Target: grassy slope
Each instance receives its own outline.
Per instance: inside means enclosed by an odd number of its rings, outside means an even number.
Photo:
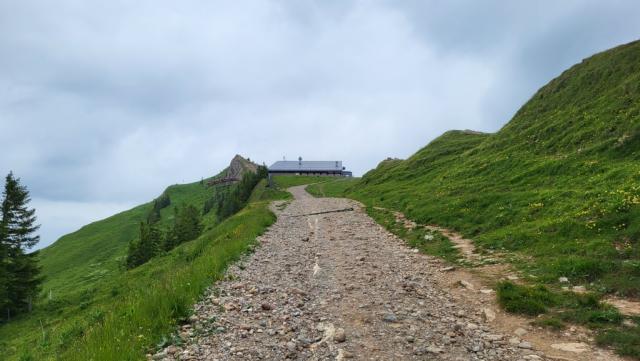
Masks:
[[[41,251],[40,260],[45,278],[43,289],[47,294],[50,289],[54,295],[63,295],[89,287],[102,278],[111,276],[121,272],[120,268],[130,240],[136,238],[140,222],[145,220],[152,206],[150,202],[99,221],[86,225],[79,230],[62,237],[55,243]],[[165,191],[170,197],[172,205],[162,210],[162,218],[160,225],[165,226],[171,221],[173,214],[173,206],[184,203],[195,204],[199,209],[207,196],[212,191],[197,183],[170,186]]]
[[[315,194],[344,195],[357,199],[370,206],[380,206],[401,211],[419,223],[432,223],[455,229],[474,239],[481,247],[511,251],[525,256],[529,261],[519,265],[532,282],[546,284],[558,289],[557,278],[565,275],[573,285],[585,285],[592,291],[634,297],[640,297],[640,64],[640,42],[634,42],[596,55],[571,68],[542,88],[521,108],[510,122],[494,135],[460,131],[447,132],[406,160],[385,161],[358,181],[339,184],[333,182],[309,187]],[[618,346],[619,352],[640,357],[640,328],[614,328],[610,332],[601,334],[601,341]],[[619,323],[619,317],[604,317],[599,327]],[[612,312],[595,305],[590,310],[596,315]],[[555,302],[563,307],[567,302]],[[582,321],[576,317],[569,321]]]
[[[109,311],[98,324],[87,329],[84,336],[68,349],[62,358],[72,360],[132,360],[141,359],[151,346],[161,344],[163,339],[171,333],[176,325],[189,316],[191,307],[214,281],[220,278],[229,263],[235,261],[245,252],[251,250],[257,236],[275,221],[275,216],[267,209],[268,201],[265,197],[260,197],[238,213],[216,226],[204,232],[197,240],[185,243],[163,257],[157,258],[121,277],[116,282],[119,296],[107,305]]]
[[[538,260],[529,271],[549,282],[566,275],[575,283],[594,282],[593,288],[633,296],[640,296],[640,186],[640,62],[640,43],[633,43],[594,56],[571,68],[537,92],[503,129],[492,135],[456,131],[448,132],[406,160],[383,162],[379,167],[365,175],[357,185],[348,189],[347,193],[370,204],[378,204],[400,210],[421,223],[435,223],[462,231],[486,247],[526,252]]]
[[[140,279],[136,274],[138,270],[127,272],[122,268],[122,263],[129,241],[137,236],[139,222],[145,219],[151,208],[151,202],[88,225],[75,232],[63,237],[51,246],[43,250],[40,257],[46,279],[43,288],[43,297],[36,305],[33,313],[19,317],[8,324],[0,326],[0,348],[3,352],[2,357],[16,360],[24,352],[35,355],[37,359],[46,359],[66,350],[72,342],[86,331],[88,325],[103,317],[106,312],[120,299],[125,291],[134,288],[123,286]],[[161,226],[168,226],[173,218],[173,206],[185,203],[201,208],[205,199],[214,191],[197,183],[169,186],[166,191],[171,199],[171,205],[161,211],[162,217]],[[205,235],[218,228],[214,214],[208,214],[203,221],[206,228]],[[168,262],[172,257],[161,257],[167,264],[158,268],[167,270],[179,267],[174,263]],[[254,197],[256,201],[273,196],[273,190],[261,197]],[[48,300],[49,290],[52,290],[52,300]]]

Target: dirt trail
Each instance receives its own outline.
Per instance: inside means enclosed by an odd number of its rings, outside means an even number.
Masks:
[[[474,290],[473,297],[467,297],[472,290],[454,285],[451,277],[458,274],[444,270],[446,265],[439,259],[417,253],[368,217],[360,204],[352,200],[331,198],[312,198],[302,186],[289,189],[296,199],[283,210],[275,203],[272,208],[278,216],[277,222],[259,239],[260,245],[255,251],[229,270],[225,280],[217,283],[196,307],[190,324],[183,326],[178,334],[184,343],[167,347],[152,358],[171,360],[344,360],[551,360],[523,337],[505,333],[509,328],[500,326],[500,316],[490,302],[491,295]],[[608,360],[590,352],[587,358],[580,356],[576,360]]]

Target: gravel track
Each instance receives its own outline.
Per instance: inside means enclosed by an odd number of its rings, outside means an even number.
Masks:
[[[366,215],[360,204],[352,200],[332,198],[312,198],[302,186],[289,189],[295,198],[283,211],[272,205],[279,218],[259,240],[260,244],[253,253],[229,269],[225,280],[218,282],[195,308],[195,314],[179,333],[185,342],[178,346],[169,346],[152,358],[172,360],[341,360],[346,359],[369,360],[539,360],[546,359],[527,342],[514,340],[492,329],[480,308],[459,301],[433,280],[441,276],[443,263],[435,258],[417,253]],[[343,211],[304,216],[308,214],[335,210]]]

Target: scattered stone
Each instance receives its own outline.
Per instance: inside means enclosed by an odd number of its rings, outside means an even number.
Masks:
[[[583,343],[560,343],[556,344],[553,344],[550,346],[554,349],[564,351],[566,352],[579,353],[585,352],[589,350],[589,346],[587,344]]]
[[[470,290],[474,290],[475,289],[473,285],[473,284],[468,281],[465,280],[461,280],[460,279],[459,284],[466,288]]]
[[[501,340],[503,339],[503,335],[497,334],[486,334],[482,337],[487,340],[492,342],[496,342]]]
[[[586,291],[586,287],[584,286],[574,286],[573,288],[572,286],[572,291],[576,293],[585,293]]]
[[[337,328],[335,331],[333,338],[334,341],[338,343],[341,343],[346,341],[346,336],[345,332],[343,328]]]
[[[484,308],[482,309],[482,313],[483,319],[487,322],[492,322],[496,319],[496,315],[494,311],[488,308]]]
[[[570,280],[566,277],[559,277],[558,281],[561,283],[568,283],[569,281]]]
[[[397,317],[395,314],[391,313],[386,313],[383,317],[383,321],[391,323],[396,322],[397,322]]]
[[[343,349],[339,349],[338,352],[338,356],[337,354],[336,360],[339,361],[343,359],[350,359],[354,358],[354,354]]]
[[[172,345],[169,345],[165,350],[166,353],[170,355],[174,355],[179,352],[179,350],[176,346]]]
[[[519,349],[520,348],[525,349],[531,349],[533,348],[532,344],[526,341],[523,341],[518,344]]]
[[[439,271],[442,272],[447,272],[455,270],[457,268],[454,266],[447,266],[449,267],[440,268]]]
[[[267,303],[262,303],[261,306],[262,310],[267,311],[273,310],[273,306],[271,304]]]
[[[293,341],[290,341],[286,343],[286,347],[288,351],[293,352],[297,350],[297,346],[296,345]]]
[[[521,337],[528,333],[528,331],[522,328],[517,328],[514,332],[514,334],[520,337]]]

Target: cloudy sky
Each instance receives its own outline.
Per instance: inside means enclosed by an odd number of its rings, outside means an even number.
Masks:
[[[218,173],[237,152],[267,165],[281,158],[340,159],[359,176],[388,156],[405,158],[447,129],[498,130],[536,90],[569,66],[598,51],[640,38],[640,3],[636,1],[524,1],[348,1],[344,0],[168,1],[0,0],[0,174],[13,170],[30,189],[41,224],[42,247],[82,225],[154,198],[169,184],[195,180]]]

